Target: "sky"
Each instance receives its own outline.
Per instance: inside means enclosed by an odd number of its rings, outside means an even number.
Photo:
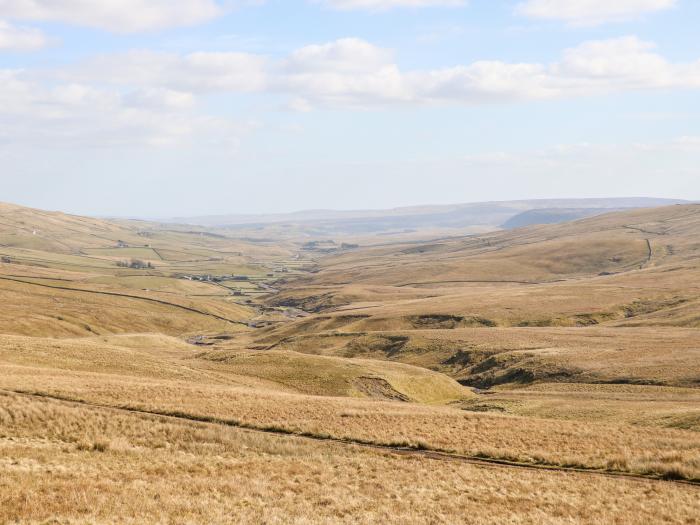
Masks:
[[[220,214],[285,212],[306,209],[359,209],[533,198],[645,196],[700,200],[700,1],[684,0],[99,0],[0,0],[0,201],[89,215],[157,218]]]

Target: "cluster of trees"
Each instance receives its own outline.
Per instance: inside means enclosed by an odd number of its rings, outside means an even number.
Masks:
[[[129,261],[125,260],[117,262],[117,266],[125,268],[138,269],[153,269],[154,267],[151,262],[147,262],[137,259],[132,259]]]

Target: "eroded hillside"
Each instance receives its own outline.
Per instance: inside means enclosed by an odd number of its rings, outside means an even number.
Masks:
[[[686,386],[700,386],[697,330],[700,318],[700,205],[681,205],[664,208],[615,213],[558,225],[539,226],[458,239],[361,249],[318,259],[316,273],[288,280],[270,302],[305,309],[311,314],[295,322],[264,330],[249,344],[255,348],[281,348],[326,355],[371,357],[415,364],[444,372],[468,385],[484,388],[502,384],[526,384],[545,381],[595,383],[629,383]]]

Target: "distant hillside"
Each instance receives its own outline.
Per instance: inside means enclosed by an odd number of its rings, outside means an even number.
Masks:
[[[516,217],[533,210],[546,212],[544,216],[538,215],[538,222],[549,216],[548,222],[560,222],[604,212],[625,209],[671,205],[686,202],[678,200],[649,198],[605,198],[601,199],[553,199],[471,203],[450,205],[423,206],[407,207],[383,210],[362,210],[346,211],[316,210],[274,215],[228,215],[175,218],[169,222],[229,229],[242,233],[253,231],[259,236],[275,237],[284,236],[306,236],[314,238],[329,238],[335,236],[350,236],[404,234],[420,231],[430,232],[437,236],[492,231],[503,227],[514,228],[509,221],[514,220],[516,225],[521,225]],[[530,219],[526,216],[522,225],[533,224]],[[564,218],[554,220],[554,216],[560,212]]]
[[[128,227],[112,222],[93,218],[71,215],[59,212],[41,210],[0,202],[0,245],[4,246],[37,250],[43,250],[54,253],[77,253],[80,249],[115,246],[120,241],[143,246],[148,242],[138,236],[138,228]]]
[[[241,276],[262,279],[269,269],[250,264],[248,254],[274,255],[285,252],[278,248],[266,249],[191,228],[181,229],[134,221],[110,221],[0,203],[0,334],[55,337],[85,336],[137,332],[182,335],[197,331],[242,330],[256,312],[248,307],[240,283],[231,281],[229,289],[220,281],[223,276]],[[246,283],[248,291],[265,291],[252,282]]]
[[[303,308],[309,315],[261,333],[256,347],[335,356],[383,359],[423,366],[449,375],[466,385],[487,389],[502,384],[524,385],[549,382],[638,384],[698,387],[697,330],[700,325],[700,204],[692,204],[614,212],[560,224],[537,225],[476,236],[453,237],[428,242],[392,243],[356,249],[318,258],[315,273],[278,283],[279,293],[269,299],[271,304]],[[515,403],[502,406],[496,410],[514,413]]]
[[[367,326],[385,326],[396,329],[411,325],[421,326],[423,318],[441,323],[472,323],[502,326],[527,326],[574,325],[585,322],[600,322],[604,319],[617,322],[639,322],[639,311],[651,316],[658,311],[655,321],[683,326],[700,326],[698,297],[689,285],[697,279],[699,246],[697,240],[700,229],[700,205],[678,205],[665,207],[610,213],[573,222],[536,226],[475,236],[466,236],[419,243],[395,243],[349,251],[320,259],[317,273],[301,283],[292,283],[275,299],[316,313],[347,307]],[[625,280],[618,288],[609,285]]]
[[[394,244],[324,259],[322,264],[330,272],[342,274],[348,266],[352,266],[354,283],[365,280],[374,284],[406,284],[411,276],[414,280],[505,279],[531,281],[591,273],[619,271],[638,267],[648,256],[647,240],[653,244],[659,244],[659,259],[675,258],[698,250],[692,241],[700,226],[700,205],[677,205],[668,207],[639,209],[608,213],[580,221],[546,225],[536,225],[518,231],[501,231],[479,236],[468,236],[421,243]],[[378,266],[377,259],[388,264]]]
[[[621,211],[625,208],[618,209],[602,208],[550,208],[548,209],[539,209],[529,210],[514,216],[507,220],[502,226],[503,229],[511,229],[524,227],[533,225],[556,224],[594,216],[615,211]]]

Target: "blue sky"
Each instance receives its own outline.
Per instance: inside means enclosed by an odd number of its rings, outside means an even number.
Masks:
[[[0,0],[0,200],[85,214],[155,217],[229,213],[262,213],[314,208],[349,209],[542,197],[655,196],[700,199],[700,2],[685,0],[251,0],[247,1],[183,0]]]

